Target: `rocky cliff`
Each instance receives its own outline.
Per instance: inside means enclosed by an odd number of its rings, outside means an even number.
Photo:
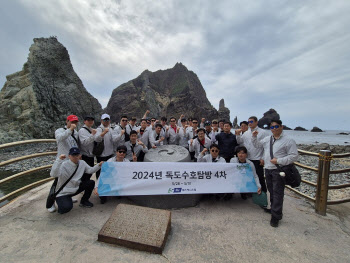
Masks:
[[[135,79],[121,85],[114,89],[105,111],[111,115],[112,121],[119,121],[122,114],[126,114],[129,117],[134,116],[140,119],[146,110],[150,110],[150,117],[160,118],[162,116],[170,117],[174,115],[177,119],[182,113],[187,117],[195,117],[199,118],[203,117],[210,120],[218,117],[230,120],[229,111],[224,105],[224,101],[220,102],[221,107],[218,111],[214,108],[206,97],[206,93],[200,81],[195,73],[188,70],[182,63],[177,63],[173,68],[165,70],[160,70],[153,72],[146,70],[139,76]]]
[[[55,129],[63,126],[67,115],[74,114],[81,118],[87,114],[93,114],[98,120],[102,111],[101,106],[97,100],[87,92],[72,66],[68,52],[64,46],[54,37],[48,38],[36,38],[30,49],[28,60],[24,65],[22,70],[16,73],[7,76],[6,81],[0,93],[0,117],[2,125],[0,129],[0,144],[6,142],[31,138],[53,138]]]

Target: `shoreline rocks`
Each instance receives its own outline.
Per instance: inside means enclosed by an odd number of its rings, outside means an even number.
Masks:
[[[319,128],[315,126],[315,127],[312,128],[311,132],[322,132],[324,131]]]
[[[293,130],[298,131],[308,131],[308,130],[300,126],[298,126]]]

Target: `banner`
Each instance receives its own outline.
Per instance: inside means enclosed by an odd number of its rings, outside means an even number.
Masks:
[[[144,195],[190,194],[221,193],[234,193],[257,192],[257,187],[254,178],[252,169],[249,164],[227,163],[201,163],[169,162],[105,162],[102,166],[98,184],[98,192],[100,196],[121,196]]]

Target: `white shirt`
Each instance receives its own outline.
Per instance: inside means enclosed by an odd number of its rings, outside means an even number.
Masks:
[[[297,147],[295,141],[282,132],[279,139],[275,140],[273,143],[273,157],[277,159],[277,164],[284,166],[292,163],[298,160],[298,152]],[[263,157],[264,161],[264,168],[269,169],[277,169],[276,165],[273,164],[269,161],[271,160],[270,153],[270,140],[271,136],[264,137],[260,142],[256,137],[252,136],[252,142],[255,147],[264,149],[264,153]]]
[[[70,148],[74,147],[78,147],[78,143],[74,140],[75,137],[75,139],[78,141],[78,132],[75,130],[74,130],[74,138],[73,137],[71,136],[73,133],[69,128],[68,130],[65,126],[65,128],[60,128],[55,131],[55,136],[57,144],[57,158],[62,154],[66,154],[64,155],[68,156]]]
[[[192,152],[194,151],[195,153],[195,158],[198,158],[198,155],[202,152],[203,148],[200,143],[199,140],[198,136],[195,140],[194,138],[192,145],[190,143],[189,146],[189,151]],[[205,140],[204,147],[208,149],[209,151],[211,144],[211,140],[207,137],[205,137]],[[206,153],[208,154],[208,150]]]
[[[150,147],[163,145],[165,140],[165,139],[162,141],[159,140],[163,137],[165,138],[165,137],[160,135],[162,135],[162,129],[159,134],[159,135],[157,134],[155,130],[150,134],[149,138],[150,146]],[[158,140],[157,138],[158,136]]]
[[[242,144],[247,148],[248,158],[250,160],[259,160],[263,158],[264,150],[263,148],[259,147],[258,148],[253,145],[252,140],[252,132],[254,131],[258,131],[258,135],[257,136],[259,141],[260,141],[264,138],[269,135],[266,131],[258,127],[256,127],[252,131],[250,127],[243,135],[236,135],[236,137],[238,144],[242,145]]]
[[[129,141],[125,143],[125,145],[127,148],[127,153],[125,158],[129,160],[129,161],[133,161],[133,152],[138,157],[141,151],[143,151],[145,153],[149,152],[147,147],[144,147],[136,142],[135,146],[133,147],[132,143]]]
[[[81,152],[81,154],[90,157],[94,157],[93,153],[94,143],[94,135],[91,134],[92,130],[92,128],[90,128],[85,125],[79,130],[78,134],[79,136],[79,148]]]
[[[198,156],[198,157],[197,161],[200,162],[213,162],[213,159],[211,154],[207,154],[203,155],[201,152]],[[215,162],[222,163],[226,163],[225,159],[219,156],[215,159],[217,161]]]
[[[102,124],[95,130],[97,130],[96,134],[94,136],[95,141],[98,142],[104,141],[104,149],[101,155],[103,157],[109,156],[114,154],[115,153],[114,148],[114,143],[117,143],[120,138],[120,134],[119,134],[116,132],[109,126],[109,130],[102,138],[101,134],[105,128]]]
[[[258,175],[257,176],[256,170],[254,164],[250,160],[246,159],[246,163],[249,164],[253,172],[253,174],[256,184],[258,188],[261,188],[261,186]],[[233,157],[232,159],[231,157],[230,163],[239,163],[239,159],[237,157]]]
[[[185,129],[181,126],[178,134],[179,138],[179,143],[178,145],[182,146],[188,149],[189,148],[188,139],[186,131],[186,129]]]
[[[175,126],[175,130],[170,126],[169,125],[168,136],[169,136],[168,139],[168,144],[171,145],[178,145],[179,135],[177,132],[177,128],[179,127]]]
[[[138,132],[138,139],[142,141],[142,143],[144,143],[146,147],[149,147],[149,138],[150,134],[152,131],[152,129],[148,128],[146,128],[141,136],[141,132]],[[141,129],[142,128],[138,129],[141,130]]]
[[[79,188],[80,182],[81,184],[81,179],[84,173],[92,174],[98,171],[100,168],[99,164],[97,164],[93,167],[90,167],[84,160],[79,160],[79,166],[76,172],[72,178],[57,196],[58,197],[68,195],[75,194]],[[51,170],[50,175],[52,177],[58,177],[58,183],[57,181],[56,191],[71,177],[75,170],[78,164],[73,163],[70,159],[66,160],[56,159]]]

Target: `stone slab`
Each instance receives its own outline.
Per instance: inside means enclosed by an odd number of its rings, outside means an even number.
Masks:
[[[153,149],[153,148],[148,151],[145,155],[144,161],[147,162],[191,162],[190,154],[189,153],[187,149],[181,146],[175,145],[163,145],[161,146],[156,146],[158,147]]]
[[[166,243],[171,226],[171,213],[170,211],[138,206],[125,204],[119,204],[98,234],[98,241],[114,244],[153,253],[161,254]]]
[[[196,206],[199,202],[203,195],[199,194],[193,195],[158,195],[146,196],[148,195],[140,196],[130,196],[129,199],[139,205],[144,206],[155,208],[164,209],[191,207]],[[191,158],[188,150],[182,146],[174,145],[162,145],[148,151],[145,155],[144,162],[191,162]]]

